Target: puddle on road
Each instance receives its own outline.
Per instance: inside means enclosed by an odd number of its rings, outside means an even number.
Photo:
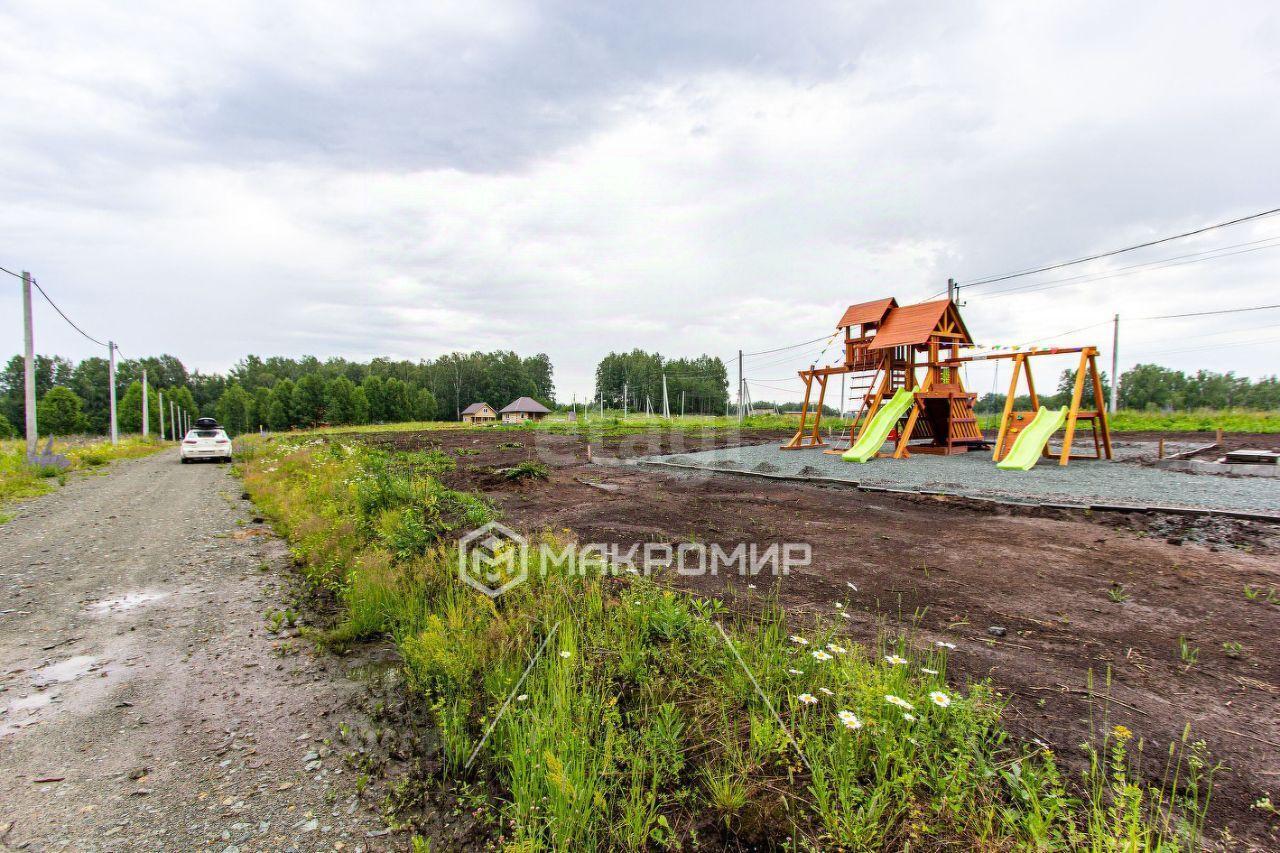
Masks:
[[[54,698],[53,694],[46,692],[39,692],[13,701],[5,708],[3,716],[0,720],[0,739],[23,728],[39,721],[39,712],[51,704]]]
[[[98,614],[118,613],[127,611],[144,604],[164,598],[169,594],[162,592],[140,591],[142,592],[134,592],[112,599],[97,602],[90,605],[90,609]]]
[[[33,672],[33,683],[38,686],[43,686],[72,681],[88,673],[94,669],[97,658],[85,655],[80,655],[39,668]]]

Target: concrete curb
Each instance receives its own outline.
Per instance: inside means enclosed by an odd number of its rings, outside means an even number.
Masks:
[[[1268,523],[1280,524],[1280,515],[1221,509],[1189,507],[1127,505],[1111,504],[1076,504],[1048,501],[1042,502],[978,495],[931,489],[907,489],[873,485],[862,485],[855,480],[807,475],[793,475],[713,467],[662,461],[660,460],[628,460],[623,464],[674,468],[710,474],[723,474],[783,481],[831,485],[872,493],[902,494],[928,496],[953,497],[998,505],[1081,512],[1159,513],[1209,517],[1215,516]]]

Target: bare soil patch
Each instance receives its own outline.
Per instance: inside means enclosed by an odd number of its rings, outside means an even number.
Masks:
[[[722,597],[736,609],[751,610],[770,591],[798,618],[831,617],[843,602],[849,636],[869,642],[882,630],[913,633],[921,643],[954,642],[949,676],[958,681],[991,678],[1009,700],[1008,724],[1015,733],[1047,742],[1069,763],[1081,760],[1078,746],[1107,715],[1147,739],[1146,772],[1157,782],[1168,746],[1188,724],[1224,765],[1209,817],[1218,831],[1254,849],[1275,849],[1280,842],[1276,821],[1249,807],[1259,796],[1280,794],[1280,660],[1275,653],[1280,606],[1266,601],[1268,589],[1280,590],[1279,528],[1252,522],[1155,514],[1100,513],[1084,516],[931,496],[885,494],[721,475],[685,476],[609,462],[641,455],[693,451],[786,437],[770,433],[612,438],[590,445],[576,436],[510,432],[454,431],[369,436],[371,442],[399,449],[466,450],[444,479],[455,488],[479,489],[500,507],[507,522],[528,530],[568,528],[582,541],[628,544],[650,542],[810,542],[813,566],[786,578],[670,577],[670,582],[694,592]],[[550,469],[550,480],[509,484],[491,477],[493,469],[538,460]],[[1182,641],[1199,653],[1194,665],[1183,661]],[[1244,588],[1262,591],[1251,600]],[[525,446],[497,448],[515,440]]]

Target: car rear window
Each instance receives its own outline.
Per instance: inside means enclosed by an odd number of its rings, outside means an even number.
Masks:
[[[196,435],[201,438],[216,438],[219,434],[220,430],[212,429],[214,430],[195,430]]]

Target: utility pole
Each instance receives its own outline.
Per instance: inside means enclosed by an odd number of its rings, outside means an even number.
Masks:
[[[625,420],[627,416],[628,406],[628,384],[624,379],[623,408],[623,419]]]
[[[158,434],[161,441],[165,441],[165,427],[163,391],[158,391],[158,398],[159,430]]]
[[[1117,410],[1118,389],[1119,383],[1118,360],[1119,316],[1117,312],[1114,317],[1112,360],[1112,370],[1109,409],[1109,413],[1114,414]],[[1102,401],[1096,401],[1100,407]]]
[[[113,445],[118,444],[117,412],[116,394],[115,346],[113,341],[108,341],[109,353],[109,396],[110,418],[110,437]]]
[[[24,325],[24,391],[26,448],[28,460],[33,459],[36,453],[37,439],[35,369],[31,282],[30,272],[23,271],[22,276]]]
[[[686,392],[683,388],[681,394],[680,415],[682,419],[685,413],[685,396]]]
[[[667,379],[664,372],[662,377],[663,381],[663,417],[669,419],[670,415],[668,396],[668,392]]]
[[[147,372],[144,367],[142,374],[142,435],[144,439],[148,437],[149,433],[148,387],[147,380]]]
[[[742,423],[742,352],[740,349],[737,353],[737,423]]]
[[[170,409],[170,437],[175,441],[177,437],[177,430],[176,411],[174,402],[171,398],[169,405]]]
[[[949,278],[947,284],[947,292],[948,300],[953,303],[957,302],[958,288],[954,279],[955,278]]]

